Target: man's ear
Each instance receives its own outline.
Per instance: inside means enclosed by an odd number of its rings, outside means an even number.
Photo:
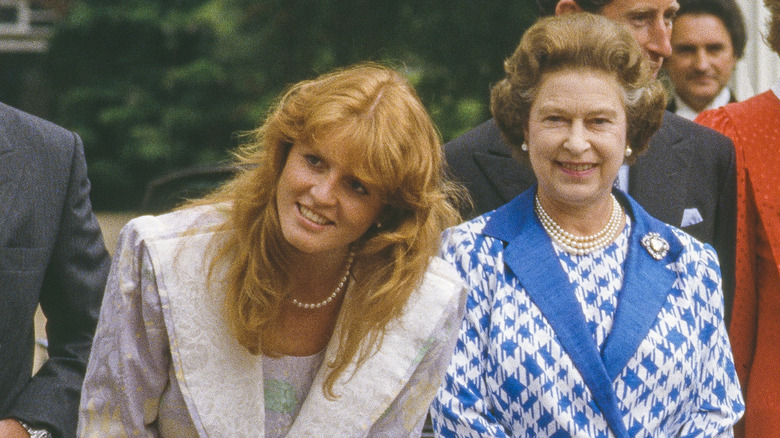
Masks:
[[[555,15],[558,16],[570,13],[578,12],[582,12],[583,10],[576,2],[575,0],[560,0],[557,5],[555,11]]]

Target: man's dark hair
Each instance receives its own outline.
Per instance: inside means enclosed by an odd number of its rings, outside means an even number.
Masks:
[[[592,13],[598,13],[605,5],[609,4],[612,0],[575,0],[575,3],[584,11]],[[555,9],[560,0],[536,0],[539,8],[540,16],[551,16],[555,14]]]
[[[742,58],[746,44],[746,32],[743,16],[735,0],[678,0],[680,7],[677,17],[687,14],[705,14],[712,15],[720,19],[724,25],[731,38],[733,52],[738,59]],[[548,0],[539,0],[541,2]]]

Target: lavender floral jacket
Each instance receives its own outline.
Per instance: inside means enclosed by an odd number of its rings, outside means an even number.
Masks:
[[[197,207],[157,217],[145,216],[131,221],[122,231],[108,283],[82,394],[78,434],[83,437],[158,436],[264,436],[264,401],[262,358],[248,353],[231,334],[222,312],[222,297],[212,291],[220,287],[206,288],[209,243],[223,216],[215,207]],[[465,305],[465,288],[451,267],[439,258],[433,259],[421,286],[412,296],[399,320],[388,327],[380,350],[357,369],[352,366],[334,388],[339,399],[327,399],[321,387],[328,370],[320,368],[288,436],[328,436],[351,437],[378,436],[414,436],[421,427],[429,405],[440,384],[450,358]],[[324,364],[334,357],[337,342],[333,341],[327,346]]]

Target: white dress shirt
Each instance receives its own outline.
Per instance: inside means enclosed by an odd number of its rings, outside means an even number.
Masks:
[[[674,96],[676,107],[675,113],[680,116],[693,121],[698,115],[700,113],[693,109],[677,96]],[[731,101],[731,93],[727,86],[722,89],[722,90],[704,110],[714,109],[725,105]]]

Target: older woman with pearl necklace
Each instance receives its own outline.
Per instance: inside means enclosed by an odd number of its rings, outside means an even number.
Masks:
[[[723,302],[719,267],[715,251],[685,233],[648,215],[632,198],[612,186],[623,163],[631,163],[647,146],[650,137],[660,125],[665,104],[664,90],[653,78],[639,46],[624,28],[601,16],[582,13],[542,19],[527,31],[514,54],[505,63],[506,77],[492,89],[491,111],[517,158],[529,161],[539,183],[502,207],[447,231],[442,253],[469,285],[469,303],[451,365],[432,407],[433,428],[442,436],[474,437],[535,436],[727,436],[744,409],[723,319]],[[659,190],[672,190],[659,181]]]

